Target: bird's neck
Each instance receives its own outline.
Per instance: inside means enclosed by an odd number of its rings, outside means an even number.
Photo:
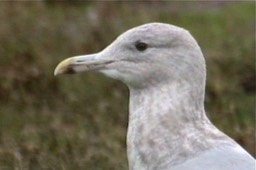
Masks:
[[[184,125],[184,123],[188,123],[188,124],[196,122],[209,122],[205,114],[204,107],[204,89],[199,89],[196,87],[192,87],[191,84],[171,83],[173,84],[169,84],[142,89],[130,89],[129,117],[129,123],[135,123],[134,127],[139,125],[148,126],[144,128],[151,129],[155,127],[153,126],[157,126],[158,130],[161,128],[170,128],[174,129]]]
[[[191,89],[191,86],[180,86],[173,84],[167,86],[147,88],[138,90],[130,89],[129,118],[129,124],[127,137],[127,141],[129,165],[132,169],[158,169],[168,163],[172,162],[174,163],[182,157],[186,157],[186,151],[183,152],[185,146],[190,147],[190,141],[184,144],[184,140],[190,140],[182,137],[191,134],[197,135],[198,129],[202,130],[208,128],[212,128],[212,126],[205,114],[203,104],[204,96],[200,96],[199,94],[204,94],[204,89]],[[191,140],[196,138],[192,135]],[[187,148],[189,150],[194,148]],[[166,157],[169,159],[164,159]]]

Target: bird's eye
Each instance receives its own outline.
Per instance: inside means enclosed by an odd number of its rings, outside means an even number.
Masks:
[[[135,45],[136,49],[139,51],[143,51],[147,49],[148,45],[146,43],[142,42],[137,42]]]

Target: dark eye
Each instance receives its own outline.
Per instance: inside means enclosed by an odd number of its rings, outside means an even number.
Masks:
[[[137,42],[135,45],[136,49],[139,51],[143,51],[147,49],[148,45],[146,43],[142,42]]]

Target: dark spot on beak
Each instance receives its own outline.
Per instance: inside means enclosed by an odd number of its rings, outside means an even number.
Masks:
[[[76,73],[75,70],[71,67],[69,67],[65,70],[64,74],[72,74]]]

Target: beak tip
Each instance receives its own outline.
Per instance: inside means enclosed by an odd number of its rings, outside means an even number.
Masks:
[[[72,64],[72,60],[71,59],[67,59],[59,63],[56,67],[54,71],[54,76],[56,76],[62,74],[67,74],[71,72],[72,71],[74,72],[72,68],[69,66]]]
[[[58,65],[57,66],[54,71],[54,76],[58,76],[56,75],[62,74],[63,70],[60,66],[62,66],[60,64]]]
[[[54,72],[54,76],[56,76],[60,73],[57,72],[59,71],[55,69]]]

